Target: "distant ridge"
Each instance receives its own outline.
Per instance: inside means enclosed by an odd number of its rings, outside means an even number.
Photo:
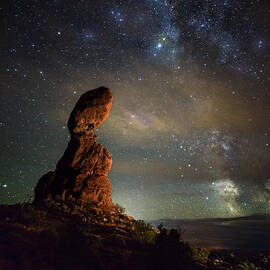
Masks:
[[[148,222],[155,223],[159,221],[160,222],[166,222],[170,221],[174,222],[179,221],[183,221],[187,222],[190,221],[211,222],[222,222],[229,221],[248,220],[265,220],[269,219],[270,221],[270,214],[255,214],[253,215],[243,216],[239,217],[221,218],[201,218],[191,219],[193,218],[187,219],[174,219],[166,218],[155,220],[148,220]]]

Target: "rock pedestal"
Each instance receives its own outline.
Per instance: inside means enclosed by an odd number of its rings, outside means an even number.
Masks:
[[[49,172],[40,178],[35,188],[35,195],[34,204],[40,204],[47,201],[54,200],[66,202],[71,202],[77,205],[83,205],[92,204],[98,207],[108,209],[113,207],[111,196],[111,185],[107,176],[112,164],[112,160],[110,155],[106,148],[96,142],[96,137],[93,131],[100,126],[105,121],[109,115],[112,104],[113,97],[110,89],[103,87],[87,92],[81,96],[70,115],[68,122],[68,126],[71,137],[69,144],[62,157],[59,161],[54,172]]]

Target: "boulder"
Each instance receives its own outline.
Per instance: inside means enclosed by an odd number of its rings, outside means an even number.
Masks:
[[[112,209],[113,205],[111,197],[111,185],[107,176],[111,168],[112,163],[112,159],[108,150],[96,142],[97,136],[93,133],[108,117],[111,109],[113,97],[110,89],[103,87],[87,92],[81,96],[70,115],[68,122],[68,127],[71,137],[70,141],[62,157],[57,164],[55,171],[49,172],[41,177],[35,188],[35,193],[34,204],[40,204],[52,200],[57,201],[70,202],[82,207],[91,204],[101,208]]]

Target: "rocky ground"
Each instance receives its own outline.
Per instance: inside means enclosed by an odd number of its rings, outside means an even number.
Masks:
[[[50,201],[50,204],[38,209],[32,204],[20,204],[8,206],[0,205],[0,269],[79,269],[221,269],[270,269],[270,253],[265,252],[255,253],[218,250],[198,249],[181,240],[181,234],[175,230],[168,231],[160,226],[159,231],[142,221],[137,221],[115,209],[109,213],[92,205],[82,209],[75,206]]]

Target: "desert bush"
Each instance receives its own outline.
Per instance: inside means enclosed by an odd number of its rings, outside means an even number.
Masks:
[[[184,265],[190,265],[192,261],[189,256],[182,238],[183,230],[179,228],[178,230],[174,229],[169,230],[163,227],[163,223],[158,226],[159,232],[156,236],[155,243],[156,241],[155,249],[153,257],[158,258],[156,265],[159,269],[182,269],[181,267]]]
[[[119,204],[117,203],[115,204],[114,205],[115,209],[119,211],[121,213],[125,213],[125,208]]]
[[[243,270],[261,270],[261,268],[256,266],[255,264],[248,261],[244,261],[237,265],[238,268],[236,269]]]
[[[189,243],[185,242],[184,245],[184,250],[188,257],[190,257],[192,261],[201,263],[206,262],[207,262],[209,258],[210,252],[208,249],[204,248],[198,248],[194,246]]]
[[[47,215],[46,211],[35,208],[36,207],[32,204],[22,204],[20,208],[19,217],[19,221],[23,223],[29,224],[29,225],[33,224],[34,225],[44,222],[46,219]]]
[[[156,241],[157,245],[168,245],[177,247],[179,244],[179,243],[183,241],[182,236],[184,232],[184,230],[180,228],[177,229],[179,230],[173,229],[169,230],[163,227],[163,224],[159,224],[161,225],[158,225],[159,233],[156,237]]]
[[[154,228],[151,224],[147,223],[146,222],[142,220],[138,220],[135,225],[134,235],[133,235],[135,239],[140,241],[141,242],[145,243],[154,244],[155,242],[156,232]]]
[[[86,214],[92,215],[94,212],[95,207],[96,209],[96,204],[92,203],[93,202],[89,202],[87,203],[86,203],[84,207],[84,212],[85,210]]]
[[[159,258],[158,264],[164,268],[173,269],[182,269],[181,265],[185,264],[186,265],[194,265],[202,262],[206,262],[210,253],[207,249],[203,249],[197,248],[184,241],[183,240],[183,235],[185,231],[181,228],[175,229],[171,229],[171,230],[164,228],[162,224],[158,225],[159,232],[156,237],[156,253],[155,257]]]

